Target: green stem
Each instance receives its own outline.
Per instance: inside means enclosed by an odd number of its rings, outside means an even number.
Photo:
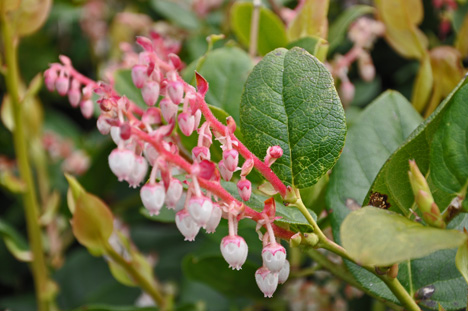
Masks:
[[[251,21],[250,36],[249,54],[251,58],[255,58],[257,51],[258,39],[259,25],[260,11],[261,1],[259,0],[254,0],[253,3],[253,9]]]
[[[297,191],[297,201],[293,205],[298,208],[313,228],[314,232],[320,238],[317,246],[328,250],[336,254],[345,259],[357,264],[349,255],[345,249],[336,243],[327,238],[315,221],[303,203],[300,197],[299,191]],[[385,275],[378,275],[375,271],[375,267],[371,266],[367,266],[359,265],[379,277],[389,288],[401,303],[406,310],[411,311],[419,311],[421,310],[414,300],[402,285],[397,278],[391,278]]]
[[[17,59],[17,51],[14,43],[16,38],[13,38],[11,26],[8,22],[6,14],[1,14],[1,24],[5,57],[5,63],[7,68],[6,75],[6,85],[13,112],[14,122],[15,127],[13,133],[14,145],[20,176],[26,185],[25,191],[22,195],[24,206],[28,237],[33,255],[33,260],[31,266],[37,295],[38,311],[44,311],[49,310],[52,306],[52,283],[49,279],[48,272],[43,251],[43,247],[41,238],[42,234],[39,224],[39,208],[36,195],[36,190],[28,157],[27,139],[25,136],[23,112],[19,92],[19,73]]]
[[[113,261],[114,261],[124,269],[132,278],[147,294],[151,296],[156,303],[157,303],[161,310],[169,310],[165,300],[163,296],[160,292],[155,283],[151,281],[148,277],[142,274],[141,273],[132,262],[127,261],[121,256],[106,242],[106,251]]]

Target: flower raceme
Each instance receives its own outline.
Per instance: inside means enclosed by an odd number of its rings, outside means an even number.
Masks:
[[[266,178],[281,195],[286,195],[286,187],[269,168],[282,155],[283,151],[278,145],[268,148],[264,161],[260,160],[245,147],[234,135],[236,125],[232,118],[227,118],[227,125],[223,125],[214,117],[205,101],[204,97],[208,89],[208,83],[196,73],[197,89],[187,83],[181,78],[179,71],[183,65],[177,55],[163,52],[169,50],[156,47],[162,42],[159,34],[153,33],[150,38],[138,37],[137,42],[143,49],[131,65],[131,75],[133,83],[141,92],[146,108],[142,108],[124,96],[120,96],[111,85],[96,82],[85,77],[76,71],[67,57],[60,56],[61,63],[53,63],[44,74],[45,84],[50,91],[56,90],[62,95],[67,95],[72,106],[79,107],[86,118],[91,117],[94,111],[91,99],[93,90],[99,97],[97,101],[101,111],[97,121],[97,128],[104,135],[110,134],[117,147],[109,154],[109,167],[120,181],[125,181],[135,188],[144,183],[140,190],[141,201],[150,215],[158,215],[163,207],[176,210],[175,224],[187,241],[193,241],[202,227],[209,233],[214,233],[222,217],[228,219],[229,235],[222,239],[220,251],[231,268],[239,270],[247,259],[248,247],[244,239],[237,234],[237,222],[244,218],[250,218],[267,229],[264,240],[263,265],[254,276],[264,295],[270,298],[278,284],[285,281],[289,273],[289,264],[286,258],[286,251],[275,239],[279,237],[289,239],[293,233],[274,225],[275,213],[271,200],[267,200],[268,212],[258,213],[247,206],[252,192],[252,186],[247,177],[254,167]],[[187,161],[179,152],[176,122],[182,134],[188,136],[195,132],[198,136],[197,144],[192,150],[192,162]],[[221,186],[220,180],[230,181],[238,170],[242,171],[237,186],[242,202],[237,200]],[[221,142],[222,160],[217,164],[211,161],[212,135]],[[239,169],[240,155],[246,160]],[[205,121],[200,125],[202,114]]]

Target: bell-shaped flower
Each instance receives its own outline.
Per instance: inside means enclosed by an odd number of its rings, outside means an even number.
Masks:
[[[135,161],[135,152],[125,149],[115,148],[109,156],[109,165],[112,172],[118,177],[119,181],[127,180],[132,173]]]
[[[266,266],[271,272],[278,273],[282,269],[286,260],[286,249],[280,244],[275,242],[269,244],[263,248],[262,253],[262,257],[265,268]]]
[[[167,98],[163,98],[160,102],[160,107],[162,114],[167,123],[171,122],[171,120],[175,120],[175,116],[177,115],[178,107],[178,105],[174,104],[171,100]]]
[[[147,66],[143,65],[135,65],[132,69],[131,73],[132,79],[133,82],[136,87],[140,89],[143,88],[144,85],[148,77],[147,72]]]
[[[213,204],[213,209],[209,220],[205,227],[207,233],[214,233],[220,222],[222,215],[222,211],[218,204],[214,203]]]
[[[173,103],[177,105],[181,103],[183,98],[184,92],[184,86],[182,82],[180,81],[172,81],[168,83],[167,88],[167,92],[169,97]]]
[[[194,196],[195,197],[190,198],[189,203],[187,209],[194,221],[201,227],[205,227],[210,219],[212,213],[213,207],[213,203],[209,198],[202,196],[198,197]]]
[[[210,160],[210,151],[208,147],[202,146],[197,146],[192,149],[192,157],[194,161],[199,162],[203,161],[204,160]]]
[[[69,89],[70,82],[69,77],[65,76],[64,74],[60,74],[60,76],[56,79],[55,86],[55,87],[57,91],[61,96],[65,96],[67,93]]]
[[[233,175],[233,171],[228,170],[224,164],[224,162],[225,161],[221,160],[218,165],[218,169],[222,178],[226,181],[230,181]]]
[[[281,284],[285,283],[289,276],[290,270],[290,264],[288,260],[285,260],[285,262],[283,266],[278,274],[278,283]]]
[[[82,114],[86,119],[90,119],[92,117],[94,110],[94,105],[92,101],[93,100],[88,99],[88,100],[81,101],[80,105],[80,109]]]
[[[193,116],[188,113],[181,112],[178,116],[178,121],[179,127],[181,131],[184,135],[189,136],[193,133],[194,129],[195,121],[194,116]]]
[[[239,155],[237,150],[233,149],[227,150],[227,149],[223,151],[223,159],[225,167],[230,171],[234,172],[237,168],[239,159]]]
[[[166,202],[167,208],[171,209],[175,209],[182,195],[183,191],[183,186],[181,182],[177,179],[173,178],[170,182],[170,183],[167,190],[166,197]]]
[[[278,283],[278,274],[276,273],[271,272],[268,268],[264,267],[261,267],[256,271],[255,276],[256,281],[259,288],[264,294],[265,297],[267,297],[271,298],[273,294],[276,290]]]
[[[221,252],[224,258],[232,269],[240,270],[242,266],[245,262],[247,257],[248,251],[248,247],[245,241],[241,236],[235,235],[234,236],[228,235],[222,239],[221,244]]]
[[[190,215],[188,211],[186,209],[182,209],[182,210],[176,213],[176,215],[175,219],[176,225],[179,230],[184,236],[186,241],[194,241],[195,238],[199,231],[200,227],[193,219]]]
[[[130,175],[127,180],[130,186],[131,187],[135,188],[139,186],[140,184],[144,179],[147,173],[148,169],[148,164],[144,157],[142,156],[136,156],[134,166],[131,174]]]
[[[111,125],[107,122],[106,118],[107,120],[106,116],[102,115],[98,117],[96,125],[99,131],[102,135],[106,135],[110,133],[111,127]]]
[[[245,179],[241,179],[237,184],[238,192],[240,196],[243,201],[248,201],[250,198],[252,192],[251,183],[249,180]]]
[[[160,86],[157,82],[153,81],[149,81],[144,84],[144,85],[141,90],[142,96],[145,103],[149,106],[154,106],[158,99],[159,98]]]
[[[165,197],[165,190],[163,185],[159,183],[152,184],[148,183],[141,188],[140,192],[140,196],[143,204],[148,211],[150,215],[158,215],[164,203]]]

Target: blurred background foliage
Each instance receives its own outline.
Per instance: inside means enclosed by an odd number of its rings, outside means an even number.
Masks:
[[[151,256],[156,276],[174,293],[177,310],[278,310],[293,309],[295,304],[312,305],[318,301],[319,310],[382,310],[382,305],[322,271],[297,250],[291,250],[292,277],[271,300],[264,299],[253,281],[254,270],[260,265],[261,244],[255,232],[253,222],[243,221],[239,230],[250,247],[248,262],[240,272],[229,271],[219,251],[220,240],[227,232],[227,223],[223,222],[215,235],[200,234],[194,243],[185,242],[170,218],[149,219],[142,214],[139,192],[128,187],[126,183],[119,183],[108,167],[108,155],[113,148],[111,139],[99,134],[95,126],[95,119],[85,120],[79,111],[70,107],[66,98],[41,88],[38,94],[39,110],[26,111],[30,118],[43,124],[40,134],[47,158],[47,173],[38,176],[38,184],[45,183],[57,193],[56,231],[45,230],[45,250],[53,278],[58,284],[57,306],[63,310],[132,310],[137,299],[142,307],[145,303],[138,288],[124,286],[114,279],[104,261],[91,255],[74,240],[69,224],[70,215],[66,201],[67,183],[63,174],[66,161],[74,151],[81,151],[88,162],[78,167],[79,179],[84,188],[103,199],[128,230],[132,240],[140,251]],[[122,55],[121,48],[134,47],[135,35],[148,35],[150,30],[156,30],[180,45],[180,55],[187,67],[184,78],[193,80],[193,71],[208,48],[207,35],[224,34],[225,38],[215,42],[201,72],[213,86],[224,78],[214,90],[230,85],[232,103],[225,104],[218,94],[209,94],[208,103],[220,101],[217,105],[236,117],[239,109],[231,106],[239,102],[245,76],[230,76],[230,66],[245,66],[231,73],[249,72],[253,64],[239,48],[245,48],[238,31],[236,37],[229,21],[229,13],[234,1],[221,1],[210,7],[210,0],[205,2],[205,11],[189,1],[152,0],[146,1],[54,0],[45,24],[37,31],[21,38],[18,51],[21,76],[27,85],[37,74],[42,72],[62,54],[69,57],[78,71],[95,80],[103,79],[111,68],[120,62]],[[11,190],[15,181],[2,182],[0,197],[0,230],[4,239],[0,241],[0,309],[35,310],[34,287],[27,264],[16,260],[8,250],[6,241],[10,238],[17,244],[25,243],[26,230],[22,207],[17,193]],[[370,51],[377,75],[368,82],[361,79],[356,63],[349,68],[348,77],[355,87],[355,96],[347,107],[348,125],[352,125],[355,115],[386,89],[396,89],[411,101],[420,60],[402,57],[381,37]],[[427,38],[429,48],[445,45],[456,45],[457,35],[466,21],[468,3],[460,0],[455,10],[438,9],[433,4],[437,1],[423,0],[424,16],[419,27]],[[351,22],[343,22],[343,16],[358,4],[374,6],[372,1],[330,1],[328,19],[330,28],[329,47],[327,59],[331,60],[336,53],[346,54],[353,45],[346,32]],[[15,170],[12,136],[6,125],[4,108],[2,104],[2,121],[0,125],[0,172],[3,181]],[[309,205],[319,215],[325,206],[324,193],[310,191]],[[264,1],[264,6],[275,11],[278,7],[295,8],[298,3],[294,0]],[[6,92],[4,78],[0,75],[0,95]],[[466,54],[461,59],[466,68],[468,59]],[[234,60],[227,67],[226,60]],[[57,237],[62,241],[55,245]],[[320,225],[326,225],[326,218]]]

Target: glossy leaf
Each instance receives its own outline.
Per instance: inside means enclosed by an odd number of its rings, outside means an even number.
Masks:
[[[429,118],[415,130],[412,134],[391,156],[381,169],[373,183],[363,204],[368,205],[370,194],[374,191],[388,196],[387,200],[390,205],[392,210],[407,215],[414,202],[414,198],[407,175],[409,159],[414,159],[422,173],[427,176],[431,164],[431,171],[427,178],[435,200],[441,210],[445,209],[455,195],[447,191],[449,185],[442,186],[435,176],[433,171],[437,171],[443,168],[438,165],[443,165],[444,160],[440,159],[441,153],[435,152],[433,145],[434,136],[441,125],[441,120],[445,118],[445,114],[460,108],[466,100],[468,87],[466,80],[458,85],[455,89]],[[465,144],[465,141],[459,141],[454,145],[461,144]],[[438,158],[436,162],[431,161]],[[443,134],[437,133],[438,136]]]
[[[310,187],[318,181],[336,162],[343,146],[346,133],[345,119],[342,105],[334,87],[333,79],[323,64],[304,50],[297,48],[290,50],[278,49],[270,53],[254,68],[247,81],[241,101],[241,128],[245,143],[250,150],[260,158],[264,157],[269,146],[279,145],[283,150],[283,156],[272,165],[272,170],[287,184],[302,188]]]
[[[455,248],[460,246],[466,242],[466,236],[462,233],[456,230],[445,230],[424,226],[399,214],[379,208],[371,207],[364,207],[351,213],[346,217],[341,226],[341,239],[343,246],[348,252],[352,258],[356,260],[360,264],[384,267],[407,260],[420,258],[439,250]]]
[[[209,52],[200,59],[194,62],[194,64],[189,66],[190,69],[185,72],[184,78],[188,83],[193,80],[195,68],[209,83],[209,89],[205,99],[208,104],[221,108],[234,118],[234,120],[239,124],[239,110],[242,91],[249,72],[253,66],[252,61],[246,52],[236,47],[230,47],[226,46]],[[223,123],[226,120],[220,119]]]
[[[259,17],[259,32],[257,48],[260,54],[264,55],[278,47],[285,47],[288,42],[285,29],[282,21],[271,11],[265,7],[261,7]],[[231,7],[230,18],[231,28],[240,42],[247,47],[250,46],[250,39],[251,19],[253,8],[253,4],[249,2],[237,2]]]
[[[329,51],[332,52],[340,45],[345,38],[349,27],[353,21],[362,16],[368,14],[372,14],[376,10],[372,7],[367,5],[353,5],[345,10],[330,26],[328,37],[329,45]]]
[[[467,244],[466,242],[461,245],[458,248],[455,260],[456,266],[459,271],[467,283],[468,283],[468,242]]]
[[[327,206],[332,211],[330,215],[335,240],[340,243],[340,226],[344,219],[351,211],[352,206],[361,204],[380,169],[387,159],[422,121],[421,117],[401,94],[394,91],[387,91],[379,97],[364,110],[360,114],[349,129],[346,142],[341,156],[331,174],[326,197]],[[351,271],[361,284],[377,295],[395,301],[396,299],[383,282],[372,274],[358,266],[347,263]]]
[[[375,2],[379,17],[384,23],[386,27],[385,37],[389,44],[400,54],[405,57],[420,59],[425,55],[428,44],[428,40],[422,31],[417,27],[421,22],[423,18],[423,11],[422,0],[377,0]]]
[[[288,27],[288,37],[290,41],[294,41],[303,37],[314,36],[326,39],[328,32],[328,21],[327,17],[329,5],[329,0],[310,0],[305,2],[303,6]]]
[[[19,232],[18,232],[10,225],[7,222],[0,220],[0,235],[5,243],[6,246],[10,252],[17,260],[21,261],[28,262],[32,261],[33,256],[30,250],[27,242],[24,237],[21,236]]]

